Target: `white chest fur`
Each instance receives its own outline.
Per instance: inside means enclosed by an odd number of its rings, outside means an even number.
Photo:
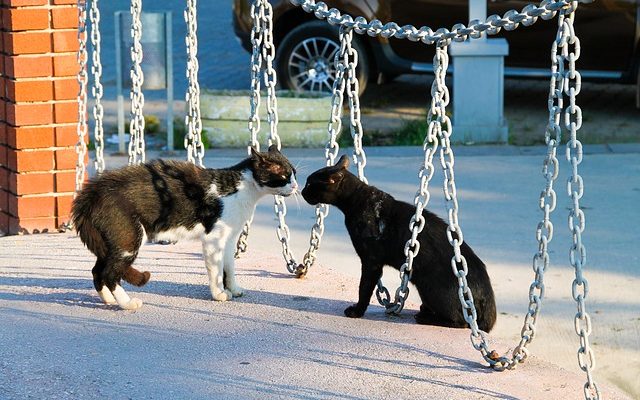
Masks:
[[[251,217],[255,210],[257,202],[263,194],[258,188],[249,172],[243,174],[243,178],[240,182],[235,193],[219,198],[222,203],[222,212],[219,218],[215,223],[212,232],[206,233],[204,226],[200,223],[196,224],[193,228],[189,229],[185,227],[177,227],[156,233],[155,239],[162,241],[197,240],[202,240],[211,235],[218,236],[221,230],[225,232],[224,236],[234,236],[239,233],[243,226]],[[208,195],[213,198],[218,198],[219,194],[216,185],[212,184],[208,191]]]

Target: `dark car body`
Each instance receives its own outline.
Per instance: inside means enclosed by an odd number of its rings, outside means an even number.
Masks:
[[[578,66],[584,78],[634,82],[638,79],[640,31],[640,0],[599,0],[589,4],[581,4],[576,14],[575,27],[581,41],[582,51]],[[455,24],[468,22],[468,0],[328,0],[327,4],[353,16],[364,16],[367,20],[378,19],[384,23],[393,21],[401,25],[428,26],[435,29],[442,27],[450,28]],[[503,31],[491,37],[505,37],[509,44],[509,54],[505,60],[505,76],[543,77],[549,75],[550,49],[557,31],[557,17],[550,20],[539,20],[531,27],[521,26],[513,31]],[[431,73],[434,47],[405,40],[357,35],[360,44],[366,49],[368,59],[369,79],[379,76],[394,76],[407,73]],[[294,28],[311,21],[315,21],[316,17],[291,4],[288,0],[271,0],[274,14],[274,38],[277,47]],[[250,51],[251,45],[249,37],[251,29],[250,0],[234,0],[234,29],[244,48]],[[521,10],[531,1],[507,0],[489,0],[487,15],[503,15],[510,10]]]

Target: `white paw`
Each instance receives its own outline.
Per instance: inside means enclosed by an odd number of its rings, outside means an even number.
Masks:
[[[234,286],[236,287],[232,287],[228,288],[228,292],[229,290],[233,296],[234,297],[239,297],[243,296],[244,292],[244,289],[238,286]]]
[[[99,295],[104,304],[111,305],[116,304],[117,302],[115,298],[111,292],[110,292],[106,286],[104,286],[101,291],[98,292]]]
[[[128,310],[134,310],[138,309],[142,306],[143,302],[140,299],[136,298],[131,298],[131,300],[127,303],[121,306],[123,309]]]
[[[213,294],[213,299],[216,301],[228,301],[232,299],[233,297],[232,293],[228,290],[225,290],[216,294]]]

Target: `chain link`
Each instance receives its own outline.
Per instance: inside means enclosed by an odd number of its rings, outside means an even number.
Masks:
[[[563,109],[564,61],[562,53],[566,45],[568,33],[564,23],[565,16],[561,13],[558,20],[558,29],[556,38],[552,44],[551,55],[552,60],[550,86],[548,101],[549,118],[545,132],[545,142],[547,146],[546,156],[543,162],[542,174],[546,181],[545,186],[540,195],[539,206],[543,214],[543,218],[538,224],[536,230],[536,239],[538,243],[538,250],[533,257],[533,269],[535,276],[529,288],[529,303],[528,310],[525,316],[519,342],[512,352],[511,357],[503,356],[496,358],[495,369],[512,369],[525,360],[529,354],[527,347],[535,337],[537,320],[545,293],[544,276],[550,262],[548,247],[553,238],[554,226],[551,220],[551,213],[555,210],[557,203],[557,197],[554,188],[554,183],[558,176],[559,170],[559,165],[557,157],[557,149],[561,139],[561,128],[560,121]]]
[[[143,51],[141,42],[142,34],[142,25],[141,21],[142,5],[142,0],[131,0],[131,6],[130,8],[132,19],[131,31],[132,39],[131,55],[132,61],[131,75],[132,85],[130,96],[131,102],[131,111],[129,153],[129,164],[139,164],[145,162],[145,145],[144,136],[145,122],[143,114],[144,102],[144,95],[142,89],[144,77],[141,65],[143,57]]]
[[[341,29],[339,34],[340,48],[334,57],[334,65],[336,73],[332,88],[331,105],[331,116],[328,125],[328,141],[325,147],[325,165],[330,166],[334,165],[340,149],[337,139],[342,130],[342,115],[346,85],[346,81],[345,76],[348,71],[349,58],[348,49],[352,46],[346,42],[352,40],[352,35],[349,35]],[[329,205],[320,203],[316,206],[315,211],[316,219],[311,231],[308,251],[304,255],[302,264],[299,268],[299,273],[302,275],[306,274],[308,270],[315,262],[317,255],[325,229],[324,222],[329,213]]]
[[[187,134],[184,139],[184,146],[187,151],[187,160],[192,163],[196,164],[202,167],[204,166],[203,159],[205,151],[202,139],[202,124],[200,110],[200,89],[198,78],[199,65],[197,55],[198,49],[197,26],[197,0],[187,0],[187,5],[184,13],[184,17],[187,27],[187,35],[185,39],[187,52],[187,68],[188,88],[186,93],[187,113],[185,117],[185,123],[187,127]]]
[[[581,109],[576,103],[576,97],[581,91],[581,75],[576,69],[576,62],[580,56],[580,41],[575,32],[574,25],[575,11],[579,3],[575,1],[563,21],[565,33],[561,57],[568,64],[564,74],[564,93],[570,102],[564,110],[564,119],[565,127],[569,133],[569,137],[566,147],[566,156],[572,168],[571,176],[567,182],[567,192],[572,201],[573,206],[570,211],[568,220],[573,244],[570,250],[570,263],[574,267],[575,277],[572,286],[572,295],[577,304],[577,313],[574,320],[576,333],[580,340],[580,346],[578,350],[578,362],[581,369],[586,373],[587,381],[584,386],[584,394],[586,399],[600,399],[600,392],[593,376],[593,370],[595,366],[595,353],[590,346],[589,337],[592,329],[590,316],[587,312],[585,302],[588,292],[588,282],[583,274],[583,268],[586,263],[586,249],[582,241],[582,233],[585,228],[585,217],[583,212],[580,208],[580,200],[584,193],[583,180],[579,173],[579,167],[583,157],[582,145],[576,135],[582,124],[582,114]]]
[[[94,83],[92,87],[92,94],[94,98],[93,115],[94,117],[95,159],[94,165],[97,173],[101,173],[105,170],[104,151],[104,135],[103,122],[104,112],[101,100],[103,96],[103,87],[101,81],[102,72],[101,55],[100,13],[98,0],[93,0],[89,12],[89,16],[91,23],[91,41],[93,49],[92,56],[92,72],[94,79]]]
[[[403,308],[409,293],[408,284],[410,280],[413,268],[413,262],[420,249],[420,244],[417,238],[425,226],[425,219],[422,212],[427,206],[430,199],[429,184],[435,171],[433,159],[438,149],[438,139],[442,134],[443,129],[451,131],[451,122],[446,113],[446,107],[449,102],[449,92],[445,82],[448,65],[448,56],[445,47],[437,47],[434,59],[434,80],[431,87],[431,94],[432,98],[427,120],[428,124],[427,133],[423,143],[424,159],[418,175],[420,182],[420,186],[414,197],[415,213],[408,225],[412,235],[405,245],[404,252],[407,261],[400,267],[400,277],[401,283],[395,294],[394,301],[390,302],[388,290],[378,287],[377,297],[380,303],[385,306],[387,313],[398,314]]]
[[[248,123],[248,127],[250,134],[250,140],[247,146],[247,152],[249,156],[252,149],[259,151],[260,147],[258,136],[260,130],[261,124],[259,116],[259,111],[261,96],[260,92],[261,86],[261,76],[263,61],[261,49],[264,39],[264,33],[265,26],[264,22],[265,16],[264,7],[261,1],[254,1],[251,5],[252,26],[251,35],[252,50],[251,61],[251,84],[250,107],[250,115]],[[239,258],[241,253],[246,252],[248,245],[248,237],[253,216],[244,225],[237,242],[235,254],[235,258]]]
[[[84,182],[86,169],[85,162],[87,151],[86,139],[88,130],[87,119],[87,86],[88,82],[87,65],[88,56],[87,47],[87,5],[85,0],[79,0],[77,4],[78,10],[78,33],[77,35],[79,46],[77,53],[77,61],[79,65],[77,80],[79,84],[78,101],[78,118],[77,129],[78,141],[75,146],[77,157],[75,187],[74,197],[81,190]]]
[[[251,9],[253,24],[251,35],[251,40],[253,48],[252,54],[251,89],[251,113],[249,121],[249,127],[251,138],[248,147],[248,153],[253,148],[259,151],[259,144],[257,136],[260,128],[260,122],[258,114],[260,102],[260,78],[262,74],[267,92],[266,106],[267,110],[267,120],[269,124],[269,132],[268,145],[275,145],[280,151],[281,147],[281,140],[277,131],[278,120],[276,90],[277,78],[273,64],[275,57],[275,48],[273,40],[273,10],[271,4],[266,0],[254,0]],[[282,250],[289,272],[295,273],[300,277],[299,267],[292,254],[289,243],[290,237],[290,231],[286,223],[287,208],[283,196],[274,196],[274,210],[278,219],[277,236],[282,246]],[[247,221],[238,240],[236,251],[236,258],[242,252],[246,251],[246,241],[251,221]]]
[[[306,12],[315,14],[317,18],[327,20],[330,24],[352,28],[359,34],[366,34],[370,36],[380,36],[386,38],[408,39],[412,41],[420,41],[426,44],[436,44],[440,45],[451,41],[462,42],[470,38],[478,38],[485,34],[494,35],[500,32],[503,28],[508,31],[516,29],[521,24],[525,26],[532,26],[540,17],[544,20],[552,19],[560,9],[571,8],[572,0],[544,0],[538,6],[531,4],[524,7],[521,12],[510,10],[502,16],[496,15],[489,16],[485,21],[473,20],[466,26],[461,23],[455,24],[451,29],[443,28],[434,30],[426,26],[418,28],[412,25],[399,26],[396,22],[383,23],[376,19],[369,22],[363,17],[354,18],[347,14],[343,14],[335,8],[330,9],[326,3],[313,0],[289,0],[293,5],[300,6]],[[590,3],[595,0],[580,0],[580,3]]]
[[[458,281],[458,295],[462,308],[463,317],[471,329],[471,341],[474,348],[480,352],[491,366],[496,362],[492,359],[494,353],[489,350],[486,333],[480,330],[477,324],[477,315],[472,293],[467,282],[467,275],[468,271],[467,262],[460,250],[464,240],[458,217],[458,205],[454,169],[455,160],[450,141],[452,133],[452,126],[449,118],[446,114],[446,108],[450,99],[449,92],[444,80],[448,63],[447,45],[449,41],[445,40],[438,45],[434,59],[434,71],[440,71],[439,78],[434,81],[434,88],[432,92],[437,97],[431,110],[430,125],[435,122],[431,136],[437,136],[440,143],[439,157],[444,177],[443,188],[448,218],[447,237],[454,252],[451,262],[451,268]],[[416,240],[417,235],[424,225],[424,221],[418,218],[423,216],[417,213],[412,219],[412,238],[407,243],[406,249],[407,257],[415,256],[419,250],[419,244]],[[436,145],[433,145],[432,151],[436,152]],[[416,204],[417,210],[421,204]]]

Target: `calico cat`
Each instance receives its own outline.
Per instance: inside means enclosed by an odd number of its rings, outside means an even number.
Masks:
[[[272,145],[266,153],[253,151],[250,156],[236,165],[223,169],[205,169],[184,161],[155,160],[145,164],[129,166],[106,172],[89,181],[74,201],[72,207],[72,221],[82,241],[98,258],[92,271],[94,285],[102,300],[108,304],[117,303],[122,309],[138,309],[143,303],[138,299],[129,297],[120,285],[121,278],[135,286],[143,286],[150,278],[149,271],[141,272],[132,267],[141,245],[148,239],[175,241],[179,239],[200,239],[213,300],[224,301],[243,295],[243,290],[236,284],[234,257],[235,246],[243,225],[253,216],[258,198],[268,194],[288,196],[296,192],[295,167]]]
[[[354,318],[362,317],[368,306],[374,289],[383,271],[383,266],[388,265],[399,270],[405,261],[404,247],[410,237],[409,222],[415,211],[415,206],[396,200],[390,195],[361,181],[348,170],[349,160],[344,154],[335,165],[323,168],[309,175],[301,196],[311,205],[322,203],[334,205],[344,213],[346,226],[353,245],[362,263],[358,302],[344,310],[346,316]],[[451,269],[453,250],[447,239],[447,225],[441,218],[424,209],[423,214],[426,220],[425,227],[418,237],[420,250],[414,261],[410,282],[416,287],[422,301],[421,309],[415,316],[417,323],[460,328],[467,326],[462,313],[458,295],[458,282]],[[461,251],[467,261],[469,286],[472,291],[477,312],[477,319],[480,329],[487,332],[491,331],[496,319],[496,308],[493,290],[484,264],[467,244],[463,243]]]

